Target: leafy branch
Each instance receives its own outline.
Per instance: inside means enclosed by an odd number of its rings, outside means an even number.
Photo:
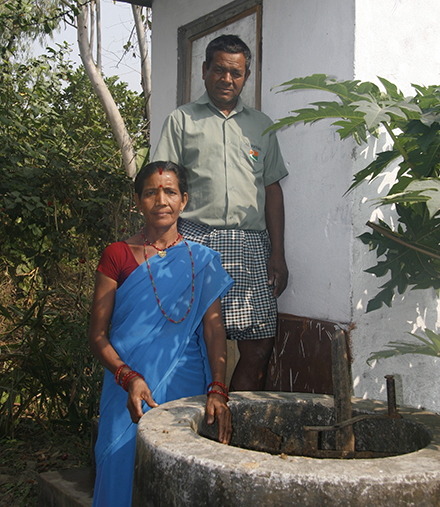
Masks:
[[[399,236],[395,233],[377,224],[372,223],[369,220],[366,224],[374,230],[400,244],[406,247],[414,250],[434,258],[440,260],[440,255],[434,252],[431,252],[426,249],[410,243],[406,241]]]

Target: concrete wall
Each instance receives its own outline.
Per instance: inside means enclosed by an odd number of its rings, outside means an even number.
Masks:
[[[291,276],[288,288],[279,301],[279,311],[306,317],[356,324],[351,334],[354,360],[353,369],[356,396],[385,399],[384,373],[397,373],[399,401],[440,411],[440,400],[435,395],[434,379],[440,360],[411,356],[383,361],[371,368],[365,362],[371,351],[380,350],[387,341],[405,338],[404,333],[426,325],[434,330],[438,320],[439,309],[436,296],[428,291],[408,294],[394,303],[392,308],[365,314],[366,303],[377,290],[379,280],[362,271],[374,264],[375,256],[355,238],[367,229],[364,224],[371,216],[372,209],[365,199],[384,191],[386,183],[381,180],[372,185],[363,185],[357,191],[345,196],[354,172],[364,167],[373,155],[373,148],[359,147],[350,139],[341,142],[335,128],[323,122],[314,125],[290,127],[278,134],[284,158],[290,173],[282,182],[285,198],[287,259]],[[325,93],[307,92],[274,93],[270,88],[292,78],[323,72],[338,79],[373,80],[380,75],[398,84],[406,92],[411,92],[410,83],[429,84],[439,83],[440,36],[435,22],[440,18],[440,5],[437,0],[269,0],[264,0],[263,12],[262,110],[274,119],[285,116],[293,109],[304,107],[307,103],[330,98]],[[154,0],[153,5],[152,72],[152,144],[154,150],[164,118],[176,105],[177,59],[177,28],[228,3],[228,0]]]
[[[297,126],[279,134],[282,152],[290,174],[282,183],[286,204],[286,239],[287,259],[291,275],[288,288],[279,301],[279,311],[326,320],[332,320],[348,323],[351,319],[351,289],[350,274],[351,252],[351,197],[341,197],[350,184],[352,173],[350,154],[353,147],[351,142],[342,143],[336,142],[335,129],[329,129],[327,125],[319,124],[312,127]],[[275,94],[271,87],[292,78],[320,72],[350,80],[353,75],[354,23],[354,4],[345,0],[335,0],[330,3],[322,0],[297,1],[287,0],[272,0],[263,4],[262,110],[274,119],[284,116],[290,111],[320,97],[313,93]],[[192,0],[188,2],[178,2],[171,0],[161,0],[153,4],[152,69],[152,145],[157,142],[163,120],[175,106],[177,70],[177,28],[192,20],[191,12],[196,18],[227,4],[224,0]]]
[[[280,311],[325,320],[347,322],[351,320],[350,274],[351,248],[351,197],[342,197],[351,180],[351,142],[344,143],[336,142],[335,129],[324,123],[311,126],[294,126],[279,133],[279,139],[290,174],[282,183],[286,202],[286,248],[290,274],[289,286],[279,302]],[[262,109],[273,118],[285,117],[291,110],[304,106],[307,102],[325,99],[325,94],[302,92],[277,94],[269,89],[292,78],[318,73],[324,73],[350,80],[353,75],[354,25],[354,3],[343,0],[330,2],[277,0],[263,3],[263,64]]]
[[[434,291],[411,291],[395,299],[392,308],[384,308],[365,315],[365,310],[368,300],[378,292],[378,285],[384,283],[385,279],[378,279],[362,271],[375,264],[375,256],[359,240],[353,239],[353,318],[356,328],[352,333],[353,355],[353,375],[356,395],[361,397],[385,399],[386,393],[385,374],[396,374],[398,402],[440,412],[440,399],[438,395],[438,375],[440,359],[416,355],[410,355],[383,360],[369,368],[364,362],[372,351],[382,350],[385,344],[392,340],[414,341],[408,332],[415,332],[422,335],[421,329],[427,327],[434,330],[439,326],[439,301]],[[440,83],[440,34],[437,29],[437,22],[440,18],[440,3],[434,0],[360,0],[356,2],[355,63],[355,79],[378,82],[377,75],[397,84],[408,95],[414,95],[411,83],[428,85]],[[366,231],[365,222],[375,216],[369,202],[364,202],[366,197],[371,199],[387,192],[393,180],[393,174],[391,170],[388,175],[379,178],[370,185],[364,184],[354,193],[353,222],[353,238]],[[378,142],[356,149],[355,171],[365,167],[373,157],[375,145],[381,150],[389,140],[384,136]],[[381,208],[380,213],[387,218],[394,215],[389,208]]]

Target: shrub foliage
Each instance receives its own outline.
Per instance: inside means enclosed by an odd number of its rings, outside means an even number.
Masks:
[[[68,46],[49,49],[45,56],[19,63],[5,56],[0,63],[0,359],[0,428],[3,433],[13,434],[14,424],[24,412],[78,426],[91,419],[97,412],[100,371],[88,348],[87,335],[90,303],[93,292],[94,273],[99,256],[106,245],[139,229],[139,218],[134,209],[132,182],[125,174],[119,150],[103,111],[82,68],[74,70],[67,58]],[[145,155],[148,140],[143,122],[143,98],[112,77],[106,83],[120,109],[137,149]]]

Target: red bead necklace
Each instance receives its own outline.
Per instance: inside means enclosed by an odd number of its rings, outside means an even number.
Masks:
[[[146,240],[144,236],[143,229],[141,233],[143,239],[144,247],[144,253],[150,277],[155,295],[157,301],[162,313],[166,319],[173,323],[177,324],[183,321],[188,315],[193,304],[194,299],[195,279],[195,274],[194,263],[192,253],[190,248],[188,244],[184,238],[179,234],[177,240],[165,248],[169,248],[177,243],[180,238],[184,242],[188,249],[190,256],[192,268],[192,283],[191,300],[188,309],[186,313],[181,319],[177,321],[169,317],[165,312],[161,304],[153,278],[149,262],[146,248],[147,244],[154,247],[158,250],[157,248]],[[160,250],[158,254],[160,255]]]

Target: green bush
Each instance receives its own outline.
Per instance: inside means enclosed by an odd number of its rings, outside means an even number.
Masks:
[[[0,328],[0,432],[12,435],[17,418],[25,413],[78,426],[96,416],[101,373],[87,346],[87,333],[95,270],[100,254],[107,244],[133,234],[140,228],[139,216],[135,210],[132,182],[125,174],[119,150],[103,111],[82,68],[75,71],[66,59],[67,46],[48,50],[48,55],[19,64],[4,59],[0,65]],[[106,83],[123,115],[137,150],[148,155],[148,142],[143,117],[143,98],[112,77]]]

